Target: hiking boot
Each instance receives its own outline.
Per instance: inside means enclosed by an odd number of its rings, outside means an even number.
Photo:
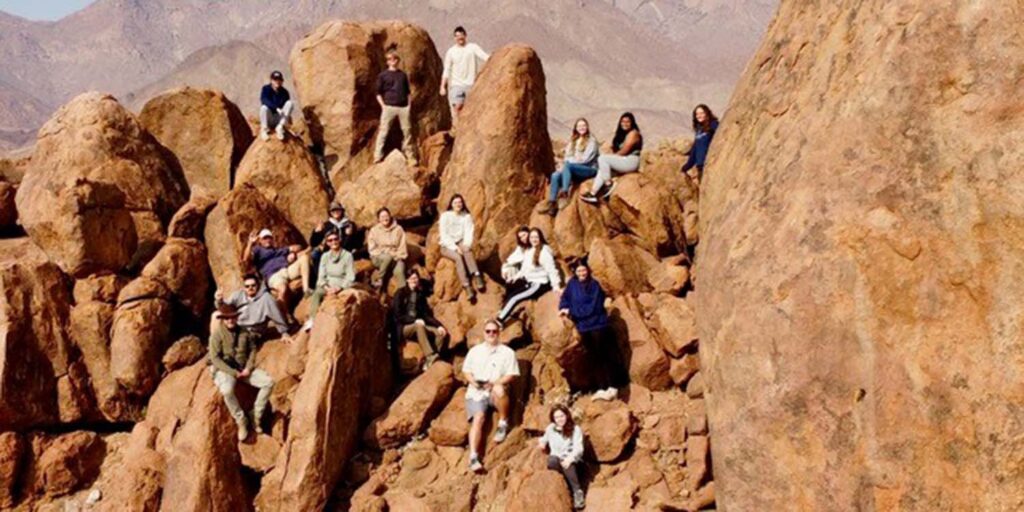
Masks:
[[[285,138],[285,129],[283,124],[279,124],[276,129],[276,138],[282,142]]]
[[[249,434],[248,426],[247,421],[243,420],[243,421],[237,423],[237,437],[239,442],[243,442],[248,438]]]
[[[477,473],[482,472],[484,468],[478,457],[479,456],[471,455],[469,465],[470,471]]]
[[[303,330],[308,332],[309,330],[310,332],[313,327],[313,320],[314,319],[310,318],[303,324],[302,328]]]
[[[261,415],[256,415],[254,411],[253,418],[253,428],[256,434],[260,435],[264,433],[264,429],[262,427],[262,420]]]
[[[567,208],[569,204],[569,198],[565,195],[561,195],[557,201],[556,206],[559,211],[563,210]]]
[[[261,130],[259,136],[262,141],[266,141],[270,139],[269,131],[265,130]]]
[[[486,290],[486,285],[485,281],[480,273],[475,273],[472,278],[472,282],[477,291],[482,293]]]
[[[581,510],[585,508],[585,496],[582,490],[578,490],[573,493],[573,507],[577,510]]]
[[[496,443],[500,443],[504,441],[507,437],[508,431],[508,427],[507,423],[503,422],[499,422],[498,426],[493,437],[493,441]]]
[[[423,371],[427,371],[432,364],[438,360],[438,354],[432,354],[426,357],[422,369]]]
[[[542,213],[552,217],[556,217],[559,210],[558,205],[555,201],[548,201],[546,209]]]
[[[601,191],[599,194],[599,198],[605,199],[609,198],[613,191],[615,187],[616,183],[614,180],[611,180],[603,186]]]
[[[467,285],[464,288],[465,292],[470,303],[474,303],[475,305],[476,297],[476,292],[471,286]]]
[[[593,193],[587,192],[580,196],[581,201],[591,205],[598,205],[598,198]]]

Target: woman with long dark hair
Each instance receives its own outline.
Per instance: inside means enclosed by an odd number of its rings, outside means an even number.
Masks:
[[[484,291],[485,284],[472,251],[472,245],[474,237],[474,223],[462,194],[456,194],[450,199],[447,211],[441,214],[439,222],[439,239],[441,250],[441,255],[455,263],[458,277],[470,300],[475,300],[476,291]]]
[[[582,181],[594,177],[597,173],[597,162],[599,155],[599,144],[595,137],[590,133],[589,124],[585,118],[579,118],[574,125],[570,140],[565,149],[562,168],[551,175],[551,179],[548,200],[542,211],[552,217],[557,215],[563,197],[567,197],[573,181]]]
[[[548,457],[547,469],[561,471],[567,482],[572,493],[574,508],[578,510],[585,507],[585,496],[580,482],[578,468],[582,461],[584,450],[584,442],[582,429],[573,420],[571,411],[563,404],[553,406],[549,414],[550,423],[539,441],[538,446],[542,451],[547,451]]]
[[[501,270],[502,279],[507,283],[511,283],[521,268],[525,253],[530,249],[529,234],[530,236],[530,227],[523,225],[517,229],[516,236],[516,247],[503,263]]]
[[[521,302],[538,298],[548,291],[554,289],[557,293],[561,288],[561,277],[552,251],[546,242],[543,232],[537,228],[532,228],[529,235],[530,248],[525,251],[521,265],[517,273],[513,277],[509,287],[505,304],[497,316],[497,320],[503,324],[508,318],[516,306]]]
[[[614,181],[612,181],[612,171],[621,174],[639,171],[640,157],[643,146],[643,138],[634,115],[629,112],[621,114],[612,145],[614,154],[608,155],[601,155],[598,159],[598,171],[589,192],[581,193],[581,200],[593,205],[597,205],[600,199],[609,197],[614,187]]]
[[[681,170],[699,183],[702,177],[706,159],[709,151],[710,145],[719,125],[718,119],[707,105],[701,104],[693,109],[692,122],[695,138],[687,161],[683,166]],[[690,173],[690,169],[696,169],[696,176]]]

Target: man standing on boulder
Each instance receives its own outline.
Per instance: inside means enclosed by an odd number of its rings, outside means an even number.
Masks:
[[[262,337],[266,330],[268,322],[273,323],[275,328],[282,334],[286,334],[288,330],[288,324],[275,299],[262,284],[260,279],[255,274],[246,274],[243,279],[243,289],[233,292],[226,300],[221,289],[215,292],[215,306],[230,305],[238,310],[237,323],[241,328],[258,334]],[[215,331],[215,326],[211,326],[211,332]]]
[[[499,338],[501,325],[494,319],[487,321],[484,327],[484,341],[470,349],[463,363],[462,370],[469,385],[465,396],[467,416],[472,423],[469,434],[470,469],[476,473],[483,469],[479,456],[483,443],[483,428],[486,414],[491,407],[497,410],[499,419],[493,442],[500,443],[504,441],[508,433],[508,418],[510,410],[509,386],[520,373],[518,362],[515,352],[509,347],[501,343]]]
[[[444,65],[440,91],[441,96],[448,96],[454,123],[462,109],[468,94],[474,83],[480,71],[482,65],[490,56],[474,43],[468,43],[466,30],[462,26],[458,26],[454,31],[455,44],[447,50],[444,59]]]
[[[238,325],[238,309],[223,303],[218,309],[217,315],[220,319],[220,324],[210,337],[208,348],[208,359],[215,385],[223,396],[227,407],[238,426],[238,441],[244,441],[248,436],[248,422],[244,412],[235,395],[235,385],[238,380],[243,380],[258,389],[252,416],[255,431],[259,434],[263,432],[261,423],[262,415],[269,400],[274,382],[271,376],[264,371],[255,367],[255,359],[258,342],[257,336]]]
[[[403,136],[403,150],[409,165],[418,165],[413,141],[410,117],[410,86],[407,74],[398,68],[400,58],[396,48],[390,47],[386,53],[387,69],[379,74],[377,81],[377,100],[382,109],[376,142],[374,157],[374,162],[379,164],[384,158],[384,146],[393,122],[397,117]]]
[[[268,140],[271,126],[275,129],[276,135],[279,140],[284,140],[286,126],[290,124],[293,107],[289,92],[283,85],[283,74],[275,69],[270,76],[270,83],[265,85],[262,89],[261,94],[260,123],[260,136],[263,141]]]

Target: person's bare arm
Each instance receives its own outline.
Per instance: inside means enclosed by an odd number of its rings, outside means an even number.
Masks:
[[[625,141],[622,145],[619,150],[616,154],[620,156],[626,156],[632,153],[635,147],[639,144],[640,138],[639,134],[636,130],[632,130],[627,136]]]

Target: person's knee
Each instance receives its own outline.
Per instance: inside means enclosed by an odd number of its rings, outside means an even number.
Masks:
[[[551,470],[561,470],[561,465],[557,457],[549,457],[547,461],[547,468]]]
[[[269,107],[268,107],[265,105],[261,105],[260,109],[260,113],[263,114],[268,114],[270,111]]]
[[[507,396],[507,391],[505,385],[501,384],[494,384],[491,389],[492,394],[497,398],[503,398]]]
[[[474,429],[478,429],[482,428],[486,416],[484,411],[474,413],[472,420],[472,426]]]
[[[416,319],[414,323],[415,324],[417,328],[421,328],[425,326],[425,321],[421,319]]]

